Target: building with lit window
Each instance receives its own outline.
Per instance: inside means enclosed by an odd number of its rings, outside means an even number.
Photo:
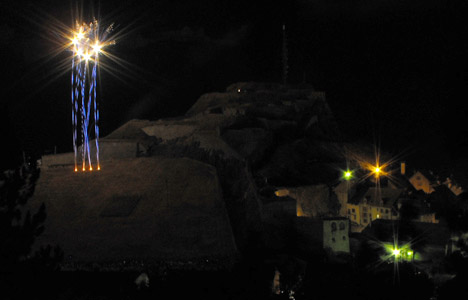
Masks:
[[[397,201],[403,192],[403,189],[396,189],[388,187],[376,187],[362,186],[357,189],[355,195],[347,202],[347,216],[351,223],[351,231],[355,232],[359,232],[361,231],[374,220],[379,219],[393,220],[399,217],[397,209]]]
[[[413,175],[407,179],[415,189],[424,191],[426,194],[430,194],[434,192],[436,187],[443,185],[445,185],[454,195],[458,196],[464,191],[463,187],[458,184],[450,177],[447,177],[443,182],[440,178],[430,171],[429,172],[425,171],[415,171]]]
[[[435,191],[435,186],[439,185],[439,184],[434,176],[429,172],[417,171],[408,179],[412,186],[417,190],[421,190],[425,192],[427,194],[429,194]]]
[[[296,233],[296,245],[299,250],[308,253],[322,253],[323,249],[330,255],[345,254],[345,255],[350,253],[350,247],[349,232],[350,228],[348,219],[341,217],[333,217],[318,219],[306,217],[298,217],[295,219]]]
[[[341,252],[346,253],[350,253],[349,234],[349,220],[346,218],[324,218],[323,221],[323,249],[329,249],[336,253]]]

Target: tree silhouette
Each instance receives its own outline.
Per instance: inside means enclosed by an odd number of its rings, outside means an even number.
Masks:
[[[49,246],[41,249],[33,254],[31,252],[34,241],[44,230],[44,222],[46,218],[46,209],[43,203],[36,212],[32,213],[27,209],[26,202],[30,199],[34,192],[36,182],[39,176],[39,170],[33,165],[25,165],[15,170],[8,170],[0,174],[0,287],[5,294],[18,295],[25,291],[24,286],[36,281],[37,277],[33,278],[32,274],[37,274],[57,269],[59,263],[63,257],[63,253],[59,247],[55,247],[52,254],[52,247]]]

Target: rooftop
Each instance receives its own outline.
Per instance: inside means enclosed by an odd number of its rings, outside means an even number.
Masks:
[[[365,203],[369,205],[377,206],[392,207],[395,202],[396,202],[403,191],[402,189],[398,189],[387,187],[376,187],[362,186],[359,188],[357,188],[356,194],[348,201],[352,204],[363,204]]]

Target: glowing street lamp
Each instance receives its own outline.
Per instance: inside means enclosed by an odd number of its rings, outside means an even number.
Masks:
[[[377,166],[375,166],[373,171],[376,177],[377,177],[381,176],[379,175],[382,174],[383,171],[382,171],[381,167]]]
[[[349,180],[353,178],[353,174],[352,171],[348,170],[343,172],[343,176],[345,180]]]

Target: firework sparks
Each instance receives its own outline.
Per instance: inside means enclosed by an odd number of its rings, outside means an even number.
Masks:
[[[99,56],[103,51],[104,47],[115,44],[115,41],[105,40],[114,28],[112,23],[104,32],[100,33],[98,20],[94,20],[89,25],[85,23],[81,24],[77,21],[75,30],[70,39],[70,46],[73,53],[72,60],[71,85],[72,118],[73,136],[73,143],[75,162],[75,172],[77,172],[79,162],[78,132],[81,131],[81,167],[84,172],[88,165],[89,171],[93,171],[93,161],[95,158],[95,167],[100,171],[99,150],[99,110],[97,100],[97,70],[99,63]],[[92,155],[89,139],[94,135],[95,140],[96,154]]]

